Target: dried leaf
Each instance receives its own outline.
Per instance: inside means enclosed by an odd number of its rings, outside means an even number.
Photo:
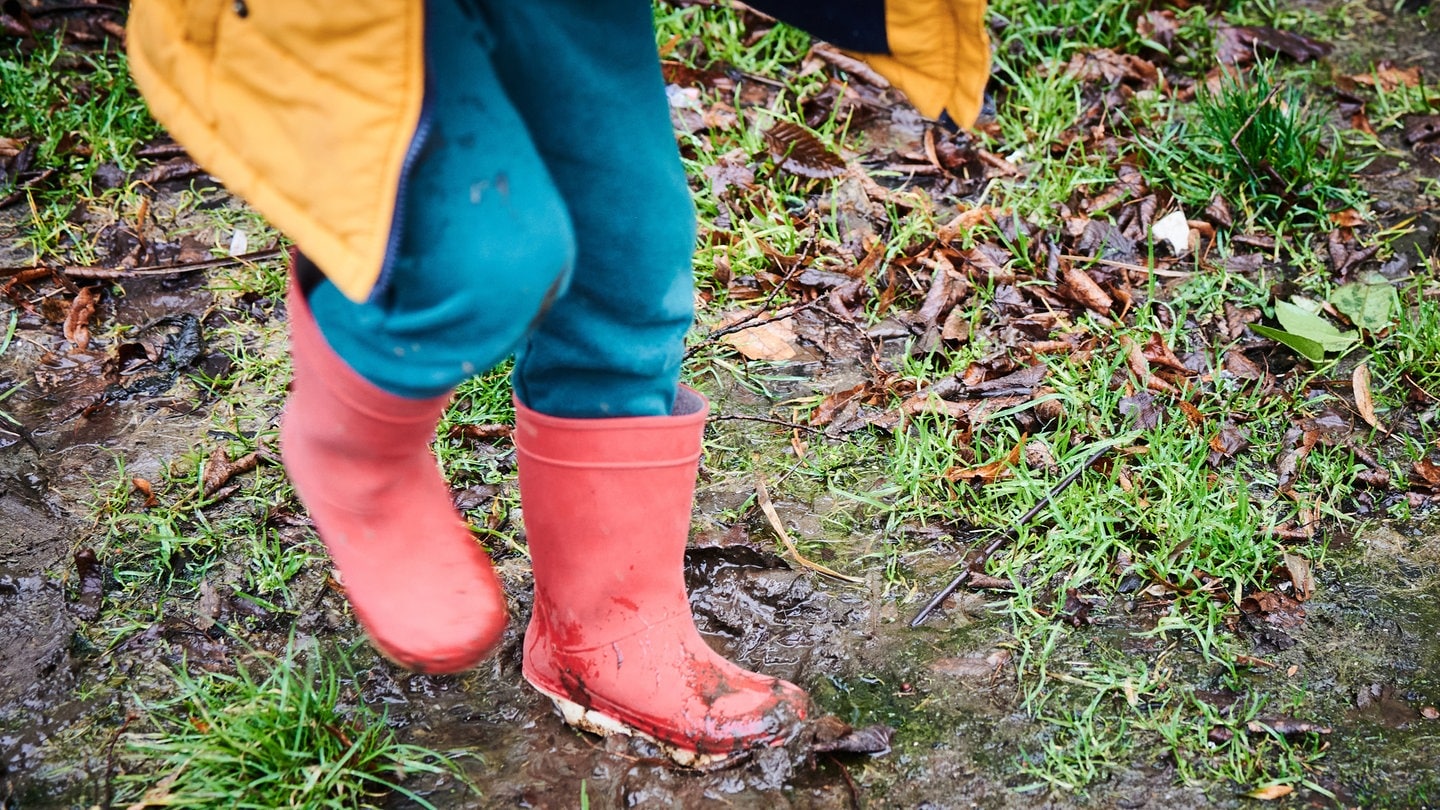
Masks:
[[[217,495],[233,477],[255,469],[259,459],[258,453],[252,452],[232,461],[223,447],[215,450],[206,462],[202,475],[202,493],[208,498]]]
[[[1160,77],[1159,70],[1153,63],[1132,54],[1120,54],[1106,47],[1074,54],[1066,68],[1066,73],[1086,83],[1101,83],[1113,87],[1123,83],[1138,89],[1150,89],[1158,85]]]
[[[1154,395],[1147,390],[1141,390],[1132,395],[1121,398],[1118,404],[1120,414],[1132,420],[1133,427],[1142,430],[1152,430],[1160,425],[1163,417],[1163,410]]]
[[[136,477],[132,479],[132,485],[135,490],[143,495],[145,499],[143,505],[146,508],[152,508],[158,505],[158,499],[153,491],[153,485],[147,479]]]
[[[1032,394],[1045,378],[1049,368],[1043,363],[1036,364],[1004,376],[979,383],[971,387],[972,393],[989,397],[1022,395],[1027,396]]]
[[[1153,366],[1160,366],[1187,375],[1194,374],[1175,354],[1165,342],[1163,336],[1157,333],[1152,333],[1142,349],[1143,354],[1148,362]]]
[[[954,482],[965,482],[974,485],[987,485],[1011,476],[1022,455],[1025,441],[1023,437],[1006,456],[987,464],[968,468],[951,467],[942,475],[945,479]]]
[[[1226,423],[1221,429],[1209,442],[1211,450],[1208,460],[1212,467],[1225,459],[1231,458],[1249,446],[1248,435],[1241,429],[1232,423]]]
[[[1422,82],[1422,72],[1420,66],[1412,66],[1405,68],[1397,67],[1392,60],[1383,60],[1371,71],[1352,75],[1347,77],[1357,83],[1372,86],[1385,92],[1393,92],[1402,87],[1416,87]]]
[[[1263,717],[1250,721],[1246,725],[1247,730],[1253,733],[1268,733],[1272,732],[1287,736],[1295,734],[1313,733],[1318,734],[1331,734],[1332,728],[1290,717],[1281,717]]]
[[[76,551],[73,556],[78,583],[77,598],[72,607],[75,614],[84,621],[93,621],[99,616],[103,598],[104,572],[93,549],[83,548]]]
[[[1426,458],[1422,458],[1412,466],[1412,478],[1433,490],[1440,489],[1440,466]]]
[[[744,356],[750,360],[782,361],[791,359],[798,354],[795,344],[796,338],[792,320],[787,317],[764,322],[755,326],[746,328],[722,337],[722,342],[734,348]]]
[[[732,186],[747,190],[755,184],[754,171],[748,163],[748,156],[743,150],[737,149],[719,157],[715,164],[705,167],[704,175],[711,180],[712,193],[717,197],[721,196]]]
[[[448,433],[453,438],[461,438],[478,441],[492,441],[498,439],[507,438],[513,434],[513,426],[498,423],[494,424],[464,425],[454,425]]]
[[[1292,32],[1279,30],[1265,26],[1233,26],[1222,23],[1215,27],[1217,59],[1223,64],[1232,65],[1246,64],[1255,60],[1257,52],[1263,55],[1284,54],[1300,62],[1312,61],[1328,55],[1334,49],[1330,44]]]
[[[1089,614],[1091,610],[1091,605],[1079,597],[1078,591],[1074,588],[1066,589],[1066,600],[1061,612],[1062,616],[1067,623],[1074,627],[1088,626],[1092,623]]]
[[[1406,119],[1405,129],[1402,135],[1404,142],[1421,155],[1440,155],[1440,114],[1435,115],[1415,116]]]
[[[1287,573],[1294,589],[1297,601],[1307,601],[1313,594],[1315,585],[1310,561],[1297,555],[1286,553],[1283,558]]]
[[[1371,376],[1366,362],[1361,362],[1352,373],[1352,389],[1355,397],[1357,409],[1367,424],[1378,430],[1384,430],[1376,415],[1371,385]]]
[[[196,612],[196,626],[203,631],[207,631],[214,626],[220,615],[223,601],[221,592],[214,585],[208,577],[200,582]]]
[[[812,748],[816,752],[853,753],[861,754],[882,755],[891,751],[891,740],[895,732],[892,727],[882,724],[878,724],[859,729],[853,729],[830,741],[817,741]]]
[[[846,173],[847,168],[844,160],[829,150],[817,137],[800,125],[789,122],[778,122],[764,133],[769,150],[781,169],[799,176],[816,179],[834,178]]]
[[[1296,627],[1302,624],[1306,617],[1306,611],[1295,598],[1272,592],[1258,592],[1242,599],[1239,605],[1242,612],[1251,618],[1261,620],[1271,626],[1284,629]]]
[[[1112,297],[1085,271],[1072,265],[1066,268],[1063,275],[1064,283],[1062,290],[1066,296],[1100,314],[1108,314],[1114,303]]]
[[[89,322],[94,314],[98,297],[98,287],[83,287],[72,301],[63,324],[64,337],[79,350],[87,348],[90,339]]]
[[[1259,787],[1244,794],[1246,797],[1267,801],[1280,799],[1293,793],[1294,789],[1292,785],[1284,784],[1272,784]]]
[[[864,394],[868,388],[868,384],[863,382],[853,387],[832,393],[824,397],[812,416],[810,423],[816,426],[823,426],[832,422],[835,418],[851,401]]]

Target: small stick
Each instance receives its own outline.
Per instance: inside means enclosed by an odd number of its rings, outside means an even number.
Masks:
[[[92,266],[63,266],[49,267],[42,265],[27,267],[0,267],[0,277],[19,276],[42,271],[46,273],[57,272],[72,279],[106,280],[124,278],[171,275],[276,258],[282,255],[283,251],[277,248],[244,254],[176,264],[147,266],[127,269]]]
[[[1068,254],[1062,254],[1058,258],[1074,261],[1087,262],[1104,266],[1162,276],[1177,278],[1191,278],[1195,273],[1188,271],[1180,271],[1157,268],[1094,257]]]
[[[1097,463],[1113,449],[1113,444],[1108,444],[1095,452],[1082,464],[1060,481],[1038,502],[1015,522],[1015,527],[1008,530],[992,541],[983,551],[978,564],[983,566],[994,553],[1017,537],[1019,528],[1028,524],[1085,472]],[[928,603],[921,609],[910,623],[911,628],[919,627],[928,616],[956,591],[971,574],[972,566],[967,566],[953,579]]]
[[[727,415],[712,416],[708,420],[709,422],[730,421],[734,420],[751,421],[769,424],[812,433],[824,433],[823,429],[814,426],[801,424],[774,418],[756,416],[727,414]]]

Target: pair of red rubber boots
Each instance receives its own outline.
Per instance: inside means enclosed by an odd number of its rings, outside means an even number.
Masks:
[[[522,505],[535,582],[533,612],[525,637],[523,675],[534,687],[552,699],[570,724],[598,733],[638,733],[653,740],[679,764],[703,768],[751,748],[784,743],[806,713],[806,695],[791,683],[743,670],[711,650],[695,628],[684,588],[683,561],[707,402],[684,388],[672,416],[569,420],[543,415],[517,404],[516,431]],[[449,673],[472,667],[496,645],[506,624],[506,600],[488,559],[456,511],[429,446],[448,397],[417,401],[388,394],[357,375],[326,345],[299,290],[291,287],[290,311],[294,380],[282,422],[281,445],[285,467],[341,574],[349,601],[377,649],[400,665],[425,673]]]

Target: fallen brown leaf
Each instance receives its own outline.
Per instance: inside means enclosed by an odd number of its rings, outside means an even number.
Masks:
[[[205,497],[214,497],[234,477],[257,468],[259,458],[258,453],[252,452],[232,461],[223,447],[219,447],[209,457],[202,473],[202,491]]]
[[[132,485],[135,490],[143,495],[145,499],[143,505],[146,508],[152,508],[158,505],[158,499],[154,493],[151,482],[143,478],[136,477],[132,479]]]
[[[1358,411],[1367,424],[1378,430],[1384,430],[1377,417],[1371,387],[1371,376],[1366,362],[1361,362],[1352,373],[1352,387]]]
[[[1313,733],[1318,734],[1331,734],[1332,728],[1295,718],[1283,717],[1263,717],[1250,721],[1246,725],[1247,730],[1253,733],[1265,733],[1272,732],[1287,736],[1295,734]]]
[[[1273,784],[1260,787],[1243,794],[1247,797],[1266,801],[1270,801],[1279,799],[1289,795],[1294,791],[1293,786],[1286,784]]]
[[[65,338],[79,350],[87,349],[90,338],[89,323],[95,312],[98,295],[98,287],[82,287],[71,303],[64,321],[63,330]]]
[[[868,388],[868,384],[863,382],[850,388],[828,394],[820,403],[810,420],[810,424],[817,426],[823,426],[829,424],[851,401],[865,393]]]
[[[882,724],[877,724],[859,729],[851,729],[835,739],[824,741],[817,739],[812,748],[816,752],[851,753],[881,755],[889,752],[891,748],[890,742],[895,732],[892,727]]]
[[[1393,61],[1386,59],[1375,65],[1373,72],[1367,72],[1350,75],[1348,78],[1358,83],[1372,86],[1385,92],[1393,92],[1402,87],[1415,87],[1422,82],[1422,72],[1419,66],[1413,66],[1402,68],[1395,65]]]
[[[1287,553],[1282,556],[1289,577],[1294,588],[1296,599],[1301,602],[1306,601],[1313,595],[1315,584],[1311,567],[1310,561],[1297,555]]]
[[[954,482],[965,482],[974,485],[987,485],[1012,475],[1021,458],[1026,439],[1022,437],[1021,441],[1017,443],[1007,455],[995,461],[979,466],[967,468],[952,467],[943,474],[944,479]]]
[[[765,132],[764,136],[769,150],[781,169],[800,176],[815,179],[833,178],[844,174],[847,168],[844,160],[832,152],[814,135],[800,125],[789,122],[778,122]]]
[[[748,359],[780,362],[795,357],[798,353],[795,343],[797,339],[791,319],[787,317],[763,322],[722,337],[721,341],[735,349]]]
[[[1263,620],[1266,624],[1283,629],[1297,627],[1305,621],[1306,611],[1295,598],[1272,592],[1259,592],[1243,598],[1239,605],[1242,612],[1253,619]]]
[[[1102,315],[1109,313],[1114,303],[1113,298],[1085,271],[1072,265],[1064,269],[1062,292],[1071,299]]]

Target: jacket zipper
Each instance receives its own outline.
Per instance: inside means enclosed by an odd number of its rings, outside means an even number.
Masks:
[[[420,113],[413,134],[402,163],[396,190],[396,195],[387,242],[379,274],[366,300],[372,300],[387,285],[397,256],[405,222],[405,207],[406,193],[411,173],[429,136],[431,125],[431,103],[430,80],[427,65]]]

